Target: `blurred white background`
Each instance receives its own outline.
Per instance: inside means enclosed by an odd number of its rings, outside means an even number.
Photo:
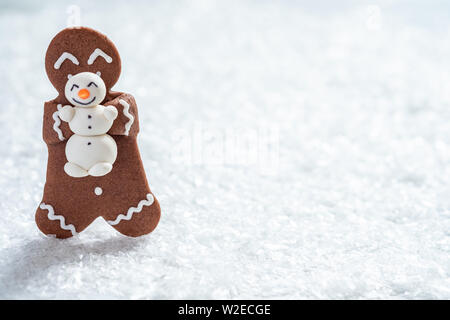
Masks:
[[[12,1],[0,0],[0,126],[4,132],[0,141],[0,298],[150,298],[232,298],[429,299],[450,299],[450,33],[450,5],[443,1],[293,1]],[[116,44],[121,55],[123,72],[115,89],[133,94],[139,106],[141,127],[139,146],[152,190],[161,203],[163,219],[151,235],[131,240],[120,235],[99,219],[77,238],[63,241],[45,238],[34,224],[34,213],[42,196],[48,151],[41,137],[43,104],[57,95],[44,73],[45,50],[53,36],[75,18],[79,8],[81,24],[100,30]]]

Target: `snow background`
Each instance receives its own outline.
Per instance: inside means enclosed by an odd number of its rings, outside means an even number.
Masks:
[[[450,58],[450,6],[443,1],[314,1],[222,1],[98,1],[0,1],[0,126],[4,133],[0,142],[0,288],[0,299],[96,299],[100,298],[141,299],[251,299],[255,298],[296,299],[450,299]],[[48,151],[41,137],[43,102],[56,96],[44,70],[44,53],[52,37],[67,24],[69,4],[79,5],[82,23],[109,35],[120,51],[124,68],[116,89],[134,94],[140,111],[141,131],[138,142],[150,184],[162,207],[162,221],[151,235],[135,239],[123,237],[99,219],[77,238],[62,241],[44,237],[34,224],[34,213],[41,199]]]

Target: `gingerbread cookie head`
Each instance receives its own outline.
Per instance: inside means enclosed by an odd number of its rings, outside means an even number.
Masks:
[[[121,62],[119,54],[115,46],[107,37],[92,29],[84,27],[77,27],[75,28],[67,28],[58,33],[52,40],[47,50],[45,61],[46,72],[51,82],[58,92],[61,103],[75,103],[66,98],[66,85],[71,78],[79,73],[88,72],[96,74],[103,80],[107,93],[117,81],[120,75],[121,67]],[[98,104],[103,101],[97,101]]]

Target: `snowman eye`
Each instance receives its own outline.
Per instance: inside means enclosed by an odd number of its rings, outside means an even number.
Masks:
[[[79,86],[75,84],[73,84],[72,88],[69,90],[72,91],[75,87],[78,88],[79,88]]]
[[[95,87],[99,87],[93,82],[90,82],[87,87],[91,87],[89,86],[94,85]]]

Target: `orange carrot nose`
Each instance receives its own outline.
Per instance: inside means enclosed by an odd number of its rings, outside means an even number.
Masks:
[[[81,99],[85,99],[89,98],[90,94],[90,92],[86,89],[81,89],[80,91],[79,89],[78,95]]]

